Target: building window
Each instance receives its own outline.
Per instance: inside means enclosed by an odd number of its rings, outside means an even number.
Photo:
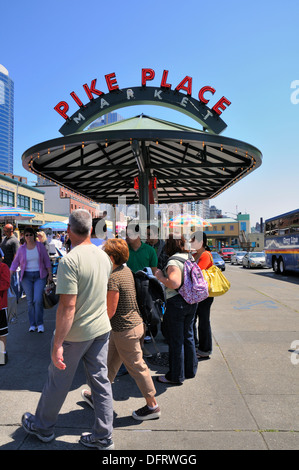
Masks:
[[[230,227],[230,231],[233,231],[234,230],[234,226],[232,224]]]
[[[26,196],[18,194],[18,199],[17,203],[18,207],[28,210],[30,210],[30,198]]]
[[[0,205],[5,206],[14,206],[14,194],[13,192],[2,189],[0,189]]]
[[[32,199],[32,211],[40,213],[44,212],[43,211],[43,202],[39,200],[35,199]]]

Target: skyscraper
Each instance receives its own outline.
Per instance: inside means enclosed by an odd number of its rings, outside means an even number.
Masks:
[[[14,123],[14,83],[11,79],[7,70],[4,66],[0,64],[0,172],[10,173],[13,174],[13,145]]]
[[[109,124],[123,120],[123,117],[117,113],[115,112],[111,112],[98,118],[92,123],[91,122],[90,126],[87,128],[90,129],[104,125]]]

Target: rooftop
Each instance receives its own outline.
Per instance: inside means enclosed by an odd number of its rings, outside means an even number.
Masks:
[[[226,218],[217,218],[205,219],[212,224],[219,224],[234,223],[239,221],[237,220],[232,218],[228,218],[224,217]]]
[[[9,75],[8,71],[4,66],[0,64],[0,73],[2,73],[8,76]]]

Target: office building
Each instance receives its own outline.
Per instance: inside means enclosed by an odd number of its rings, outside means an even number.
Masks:
[[[99,216],[99,206],[98,204],[83,196],[59,185],[50,183],[47,185],[45,181],[43,185],[37,185],[36,187],[43,191],[45,195],[45,211],[48,213],[55,213],[66,218],[68,217],[73,210],[80,209],[84,209],[88,211],[91,215],[94,218]]]
[[[13,173],[13,149],[14,127],[14,83],[11,79],[7,70],[4,66],[0,64],[0,172]]]
[[[109,124],[123,120],[123,117],[117,113],[115,112],[111,112],[98,118],[92,123],[90,125],[88,128],[89,129],[95,128],[100,126]]]
[[[190,203],[189,203],[191,207],[191,213],[203,218],[204,219],[208,218],[210,215],[210,213],[209,200],[204,200],[200,201],[194,201]]]

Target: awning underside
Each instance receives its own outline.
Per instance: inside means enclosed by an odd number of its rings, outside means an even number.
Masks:
[[[125,196],[127,203],[138,202],[138,196],[134,187],[134,178],[139,176],[139,170],[146,170],[149,175],[157,177],[157,191],[159,204],[166,203],[195,201],[214,197],[261,164],[261,154],[257,149],[245,143],[224,137],[211,135],[198,131],[192,133],[188,130],[126,130],[116,131],[111,126],[106,132],[97,129],[93,132],[80,133],[46,142],[26,152],[23,156],[23,165],[39,175],[58,183],[98,202],[116,204],[121,196]]]

